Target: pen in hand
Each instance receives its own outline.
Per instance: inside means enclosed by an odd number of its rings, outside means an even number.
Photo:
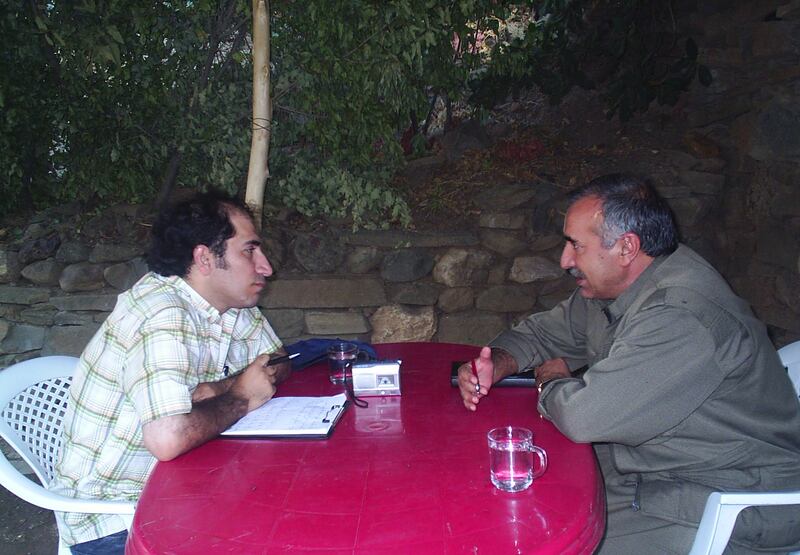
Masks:
[[[294,353],[292,354],[285,355],[275,358],[271,358],[264,366],[264,367],[276,365],[281,363],[286,362],[300,355],[300,353]]]
[[[471,367],[473,375],[475,376],[477,381],[475,385],[475,391],[476,395],[480,395],[480,385],[475,359],[471,359]]]

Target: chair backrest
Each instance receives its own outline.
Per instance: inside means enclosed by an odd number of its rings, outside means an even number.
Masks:
[[[53,478],[53,469],[61,441],[61,425],[65,413],[70,383],[78,361],[76,357],[58,356],[46,356],[19,363],[0,371],[0,436],[13,447],[26,463],[32,468],[43,485],[47,486]]]
[[[800,341],[798,341],[785,346],[777,351],[783,365],[787,368],[789,376],[799,397],[800,397]]]

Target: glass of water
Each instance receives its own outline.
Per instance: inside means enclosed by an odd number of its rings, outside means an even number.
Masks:
[[[499,428],[495,428],[488,432],[489,462],[491,480],[495,487],[503,491],[510,492],[522,491],[530,487],[534,479],[542,475],[547,467],[547,456],[545,450],[534,445],[532,430],[521,427],[508,426]]]

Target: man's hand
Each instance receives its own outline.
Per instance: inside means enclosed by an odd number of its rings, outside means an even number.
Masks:
[[[565,361],[561,358],[555,358],[544,362],[543,364],[535,368],[534,373],[536,378],[536,382],[539,392],[541,392],[543,386],[548,382],[555,379],[571,377],[571,373]]]
[[[291,374],[291,361],[287,361],[282,363],[270,366],[266,366],[266,369],[274,384],[276,385],[286,380]],[[287,355],[285,350],[282,349],[269,355],[269,359],[272,359]]]
[[[463,402],[468,410],[475,411],[480,400],[483,396],[487,395],[493,383],[494,368],[494,364],[491,357],[491,349],[488,347],[483,347],[478,358],[461,366],[458,371],[458,383]],[[474,363],[477,374],[473,373],[472,368],[472,363]]]
[[[247,413],[261,406],[275,394],[275,376],[274,367],[266,367],[270,355],[262,354],[257,357],[245,370],[236,376],[228,392],[235,397],[247,401]]]

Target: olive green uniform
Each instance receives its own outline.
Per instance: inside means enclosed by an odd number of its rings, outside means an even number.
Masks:
[[[761,322],[757,320],[746,303],[735,295],[715,269],[690,249],[681,245],[673,254],[657,258],[622,295],[612,301],[584,299],[578,292],[548,312],[534,314],[490,343],[511,353],[522,372],[551,358],[564,357],[572,370],[589,365],[583,376],[556,380],[546,386],[539,398],[539,411],[572,440],[594,443],[606,484],[609,528],[601,553],[687,553],[708,496],[711,491],[757,491],[800,489],[800,403]],[[800,505],[782,508],[750,509],[744,511],[734,532],[731,550],[746,553],[751,547],[800,548]]]

